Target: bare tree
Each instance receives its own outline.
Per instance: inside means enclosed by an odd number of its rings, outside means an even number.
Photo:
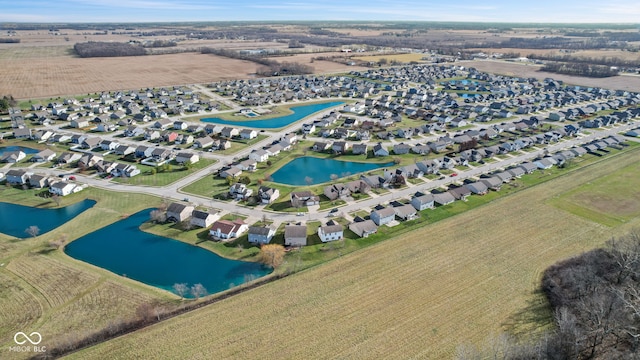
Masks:
[[[51,198],[56,204],[56,206],[60,206],[60,204],[61,200],[59,195],[55,194],[54,193],[51,197]]]
[[[336,174],[331,174],[330,177],[330,179],[334,181],[338,179],[338,175]]]
[[[150,213],[150,219],[156,223],[164,223],[166,220],[166,212],[160,209],[155,209],[157,210],[152,210]]]
[[[310,176],[305,176],[304,180],[307,185],[311,185],[313,182],[313,178],[309,177]]]
[[[189,289],[186,283],[177,283],[172,286],[175,293],[181,297],[181,299],[184,299],[184,297],[187,293],[189,290]]]
[[[193,285],[190,289],[190,291],[193,297],[197,299],[199,299],[199,298],[207,295],[207,291],[205,287],[201,284],[200,283]]]
[[[38,226],[32,225],[33,226],[29,226],[25,231],[27,234],[34,238],[38,236],[40,232],[40,230]]]
[[[284,247],[279,244],[266,244],[261,247],[260,256],[260,261],[265,264],[275,268],[281,265],[284,259],[285,251]]]

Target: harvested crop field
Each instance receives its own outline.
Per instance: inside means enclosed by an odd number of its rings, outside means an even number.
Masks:
[[[257,63],[194,53],[108,58],[79,58],[68,56],[30,58],[0,59],[0,94],[10,94],[19,99],[30,99],[64,95],[81,94],[114,90],[127,90],[148,87],[168,86],[181,84],[202,83],[221,80],[247,78],[256,71]],[[27,51],[21,48],[21,54]]]
[[[561,80],[568,84],[597,87],[620,90],[635,91],[640,91],[640,76],[627,75],[623,75],[605,78],[593,78],[573,76],[537,71],[541,66],[532,64],[520,63],[514,63],[502,61],[464,61],[459,64],[468,67],[473,67],[481,71],[509,76],[528,77],[532,77],[540,79],[549,78],[553,78],[557,80]]]
[[[640,223],[637,217],[622,226],[612,229],[548,205],[547,200],[640,160],[640,151],[634,150],[571,172],[564,176],[492,202],[484,206],[368,248],[156,325],[73,354],[71,358],[101,358],[124,359],[145,357],[184,358],[231,358],[235,357],[271,359],[360,358],[404,359],[409,358],[451,358],[461,344],[483,344],[489,335],[504,331],[516,333],[550,327],[544,299],[536,293],[542,271],[559,260],[599,246],[610,237]]]
[[[315,60],[314,58],[321,56],[323,57],[340,56],[344,56],[344,53],[336,52],[322,52],[324,53],[319,53],[297,54],[289,56],[273,57],[269,59],[281,62],[293,62],[311,66],[315,73],[325,73],[346,72],[354,70],[361,70],[365,69],[364,67],[350,66],[336,62],[331,61]],[[313,62],[310,60],[314,59]]]

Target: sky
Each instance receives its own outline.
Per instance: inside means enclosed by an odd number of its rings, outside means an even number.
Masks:
[[[76,23],[93,22],[175,22],[198,21],[303,21],[310,20],[379,21],[452,21],[475,22],[524,22],[547,23],[640,23],[640,1],[636,0],[483,0],[318,0],[314,1],[234,0],[99,0],[0,0],[0,22],[72,22]]]

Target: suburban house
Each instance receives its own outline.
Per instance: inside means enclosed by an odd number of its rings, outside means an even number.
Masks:
[[[257,168],[257,161],[252,159],[248,159],[239,163],[234,165],[234,166],[239,168],[240,170],[247,171],[255,171]]]
[[[34,174],[29,179],[29,185],[33,188],[42,188],[47,187],[52,183],[54,179],[46,175]]]
[[[264,162],[268,160],[269,156],[269,155],[265,150],[259,149],[260,150],[255,150],[250,153],[249,155],[249,159],[255,160],[257,162]]]
[[[50,185],[49,192],[52,194],[60,196],[66,196],[72,193],[82,190],[81,186],[77,186],[74,184],[62,181],[60,181]]]
[[[190,205],[176,202],[172,202],[168,207],[166,213],[166,217],[168,221],[177,222],[181,222],[186,220],[190,218],[194,210],[194,207]]]
[[[252,196],[253,192],[253,190],[248,188],[245,184],[241,183],[236,183],[232,185],[231,186],[229,192],[230,195],[237,200],[245,200]]]
[[[290,195],[291,207],[298,207],[318,205],[320,204],[320,197],[315,195],[309,191],[301,191],[297,192],[291,192]]]
[[[207,148],[212,147],[214,143],[214,139],[208,136],[204,136],[206,137],[199,138],[194,141],[194,145],[199,148],[203,149]]]
[[[482,182],[479,181],[475,182],[469,183],[465,185],[473,194],[482,195],[486,194],[488,191],[488,187]]]
[[[501,187],[503,182],[500,178],[496,176],[491,176],[493,177],[482,179],[481,178],[480,182],[484,183],[487,187],[488,188],[495,191],[499,191]]]
[[[373,147],[373,154],[376,156],[388,156],[389,154],[389,152],[380,142]]]
[[[251,129],[242,129],[244,130],[240,131],[240,136],[242,139],[246,139],[248,140],[256,138],[258,133],[255,130]]]
[[[442,206],[443,205],[447,205],[454,202],[455,201],[455,197],[451,194],[448,192],[442,192],[444,193],[439,193],[433,194],[434,200],[435,203]]]
[[[372,234],[376,234],[378,226],[371,220],[364,220],[359,222],[354,222],[349,225],[349,229],[361,238],[365,238]]]
[[[5,176],[6,180],[9,184],[16,185],[20,185],[25,184],[28,182],[29,178],[32,174],[27,172],[26,170],[20,169],[11,169],[6,172]]]
[[[334,184],[326,186],[323,191],[325,196],[331,200],[342,199],[351,196],[351,192],[349,188],[345,184],[339,183],[338,184]]]
[[[176,155],[175,161],[179,164],[183,164],[188,163],[192,164],[198,162],[199,160],[199,155],[194,153],[182,152],[181,152]]]
[[[18,150],[17,151],[13,151],[5,152],[0,158],[0,162],[12,163],[16,163],[24,159],[26,156],[25,152]]]
[[[269,204],[276,200],[279,196],[280,194],[278,189],[266,187],[267,186],[261,186],[258,190],[258,195],[260,198],[262,204]]]
[[[79,153],[73,152],[63,152],[56,160],[56,162],[59,163],[69,164],[74,162],[80,159],[83,156]]]
[[[307,246],[307,227],[304,225],[286,225],[285,228],[284,236],[285,246]]]
[[[319,237],[322,242],[336,241],[337,240],[343,239],[344,235],[343,234],[343,228],[340,224],[330,221],[327,225],[319,227],[317,231]]]
[[[112,176],[117,177],[133,177],[139,174],[140,174],[140,170],[134,165],[121,163],[116,163],[114,167],[112,168],[110,172]]]
[[[427,209],[433,209],[435,206],[434,199],[432,194],[424,194],[413,197],[411,200],[411,204],[416,210],[421,211]]]
[[[467,197],[471,195],[471,190],[464,186],[459,186],[461,187],[456,187],[449,190],[448,192],[452,195],[453,195],[456,200],[461,200],[466,201]]]
[[[395,213],[396,216],[401,219],[406,221],[415,219],[417,215],[416,209],[410,204],[405,204],[401,206],[396,206],[392,208]]]
[[[378,210],[374,210],[370,215],[371,220],[378,226],[380,226],[389,223],[395,219],[396,213],[392,207],[389,207]]]
[[[220,218],[218,211],[213,211],[193,210],[190,221],[191,225],[202,228],[207,228]]]
[[[230,178],[235,178],[239,176],[242,172],[242,170],[236,167],[228,167],[220,170],[219,175],[221,177],[226,179],[227,178],[232,177]]]
[[[209,233],[212,238],[222,240],[235,238],[239,236],[248,230],[248,226],[241,219],[237,219],[232,221],[226,220],[219,220],[214,222],[211,226]]]
[[[276,229],[271,226],[251,226],[248,230],[248,242],[256,244],[268,244],[276,233]]]

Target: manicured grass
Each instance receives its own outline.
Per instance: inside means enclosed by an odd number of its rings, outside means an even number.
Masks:
[[[135,185],[160,186],[165,186],[181,179],[195,172],[215,163],[215,160],[202,158],[197,163],[193,164],[187,169],[183,166],[174,163],[170,165],[170,170],[162,172],[150,173],[152,167],[144,165],[137,165],[141,172],[142,173],[131,178],[113,178],[113,181]]]

